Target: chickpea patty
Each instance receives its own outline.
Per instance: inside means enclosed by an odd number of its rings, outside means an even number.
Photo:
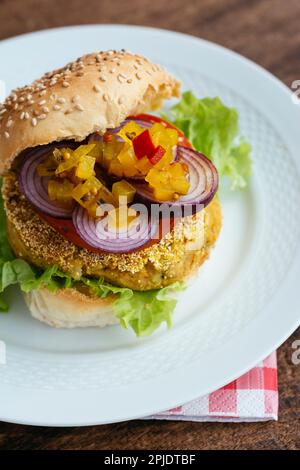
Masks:
[[[217,238],[221,227],[221,207],[216,197],[202,212],[195,216],[187,217],[177,224],[175,228],[159,242],[147,248],[132,253],[122,254],[95,253],[76,246],[65,238],[40,218],[20,190],[17,178],[13,172],[4,177],[2,190],[8,221],[8,236],[15,255],[25,260],[36,267],[44,269],[51,266],[56,265],[64,272],[77,279],[82,275],[101,278],[116,285],[127,287],[137,290],[146,290],[164,287],[176,281],[180,281],[192,274],[208,257],[210,250]],[[196,250],[194,244],[199,234],[199,224],[204,224],[204,237]]]

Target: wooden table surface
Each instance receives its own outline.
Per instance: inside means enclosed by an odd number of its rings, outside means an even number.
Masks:
[[[71,0],[67,2],[60,0],[0,0],[0,39],[40,29],[76,24],[103,23],[119,23],[144,25],[176,30],[214,41],[245,55],[269,70],[289,86],[293,80],[300,79],[300,0],[136,0]],[[0,423],[0,449],[192,449],[300,449],[300,366],[293,365],[291,361],[293,339],[300,339],[300,329],[278,350],[279,372],[280,406],[279,422],[240,424],[135,421],[117,424],[84,428],[41,428]]]

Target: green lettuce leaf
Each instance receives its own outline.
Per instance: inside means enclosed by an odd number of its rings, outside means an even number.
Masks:
[[[86,285],[94,295],[104,298],[111,294],[116,294],[116,299],[113,304],[113,310],[122,327],[127,328],[131,327],[138,336],[146,336],[152,334],[164,321],[170,328],[172,320],[172,315],[177,302],[174,297],[173,292],[183,289],[183,284],[176,283],[166,288],[142,292],[111,285],[102,279],[95,279],[82,276],[78,281],[59,270],[58,266],[53,266],[43,271],[30,266],[26,261],[14,257],[7,238],[6,225],[6,216],[3,205],[3,201],[0,192],[0,311],[7,312],[9,307],[2,294],[7,287],[18,284],[23,292],[28,292],[43,287],[47,288],[53,292],[61,288],[75,287],[80,283]]]
[[[237,189],[246,187],[248,178],[251,174],[251,147],[244,139],[239,136],[238,116],[237,109],[226,107],[219,98],[210,98],[198,99],[189,91],[184,93],[181,101],[170,109],[170,114],[167,118],[173,122],[175,126],[181,129],[196,149],[211,159],[216,166],[220,175],[229,177],[232,189]]]

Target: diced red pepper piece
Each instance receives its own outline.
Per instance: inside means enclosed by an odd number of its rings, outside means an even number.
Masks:
[[[148,130],[145,130],[140,134],[132,140],[133,145],[136,157],[140,160],[141,159],[145,156],[150,157],[155,151],[156,150],[151,138],[151,136]]]
[[[160,145],[158,145],[155,150],[153,154],[149,157],[149,161],[154,165],[159,162],[166,152],[166,150]]]

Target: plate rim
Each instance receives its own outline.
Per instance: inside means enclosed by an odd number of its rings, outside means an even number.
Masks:
[[[26,417],[26,412],[23,417],[12,417],[12,412],[10,408],[6,414],[1,408],[0,415],[0,419],[7,422],[44,426],[84,426],[125,421],[123,420],[134,419],[153,414],[179,405],[197,398],[200,394],[189,390],[179,392],[181,396],[184,395],[184,399],[164,397],[160,405],[153,410],[153,406],[138,402],[138,410],[142,406],[145,411],[130,412],[130,416],[121,409],[116,410],[116,415],[114,419],[107,418],[103,419],[90,417],[89,419],[80,418],[75,420],[59,421],[55,419],[45,422],[45,418],[33,419]],[[18,41],[28,37],[41,34],[45,35],[59,31],[68,31],[78,29],[89,29],[93,28],[100,29],[104,29],[115,28],[124,30],[129,28],[142,31],[160,32],[164,34],[176,37],[181,36],[188,40],[192,40],[205,45],[216,49],[235,57],[252,68],[256,72],[263,74],[265,78],[272,81],[288,98],[292,93],[287,86],[276,77],[259,65],[238,53],[230,50],[221,45],[199,38],[182,33],[163,29],[131,25],[124,25],[112,24],[98,25],[76,25],[37,31],[5,39],[0,42],[0,46],[6,42]],[[263,344],[259,344],[259,352],[254,359],[249,360],[252,353],[247,352],[249,357],[246,361],[244,354],[242,362],[247,362],[247,366],[243,367],[239,366],[238,371],[227,376],[226,380],[213,378],[215,386],[210,386],[202,387],[203,391],[200,395],[204,395],[224,385],[237,378],[266,357],[276,348],[286,340],[290,335],[300,324],[300,314],[290,312],[291,319],[289,328],[284,330],[284,335],[280,331],[281,324],[276,325],[278,331],[276,337],[276,341],[270,346],[266,348]],[[37,409],[49,398],[56,403],[60,399],[63,392],[57,391],[52,391],[48,393],[42,391],[43,397],[42,403],[37,399]],[[292,265],[286,277],[291,278],[295,268],[300,274],[300,259],[299,250]],[[95,391],[81,391],[76,393],[76,400],[81,400],[85,395],[85,399],[95,400]],[[255,339],[256,325],[259,319],[255,318],[247,328],[252,331],[248,333],[248,340]],[[164,376],[162,390],[168,386],[167,382],[175,372],[171,372]],[[234,344],[240,343],[244,345],[242,338],[237,338],[235,334],[235,339]],[[291,289],[293,283],[285,281],[285,289]],[[188,372],[190,373],[189,383],[193,383],[193,374],[191,371],[186,371],[186,377]],[[220,353],[220,348],[218,348],[211,354],[214,356]],[[239,358],[235,358],[236,363],[241,362]],[[195,365],[191,365],[192,370],[194,371]],[[298,168],[299,168],[299,162],[295,162]],[[265,309],[270,311],[270,305]],[[189,386],[193,390],[196,388]],[[88,393],[90,398],[86,398]],[[94,415],[96,410],[92,410]],[[211,375],[214,376],[214,370]],[[7,386],[8,389],[13,387]],[[149,384],[146,386],[154,386]],[[48,396],[52,394],[52,398]],[[31,390],[30,394],[32,398]],[[168,402],[168,404],[162,404]]]

